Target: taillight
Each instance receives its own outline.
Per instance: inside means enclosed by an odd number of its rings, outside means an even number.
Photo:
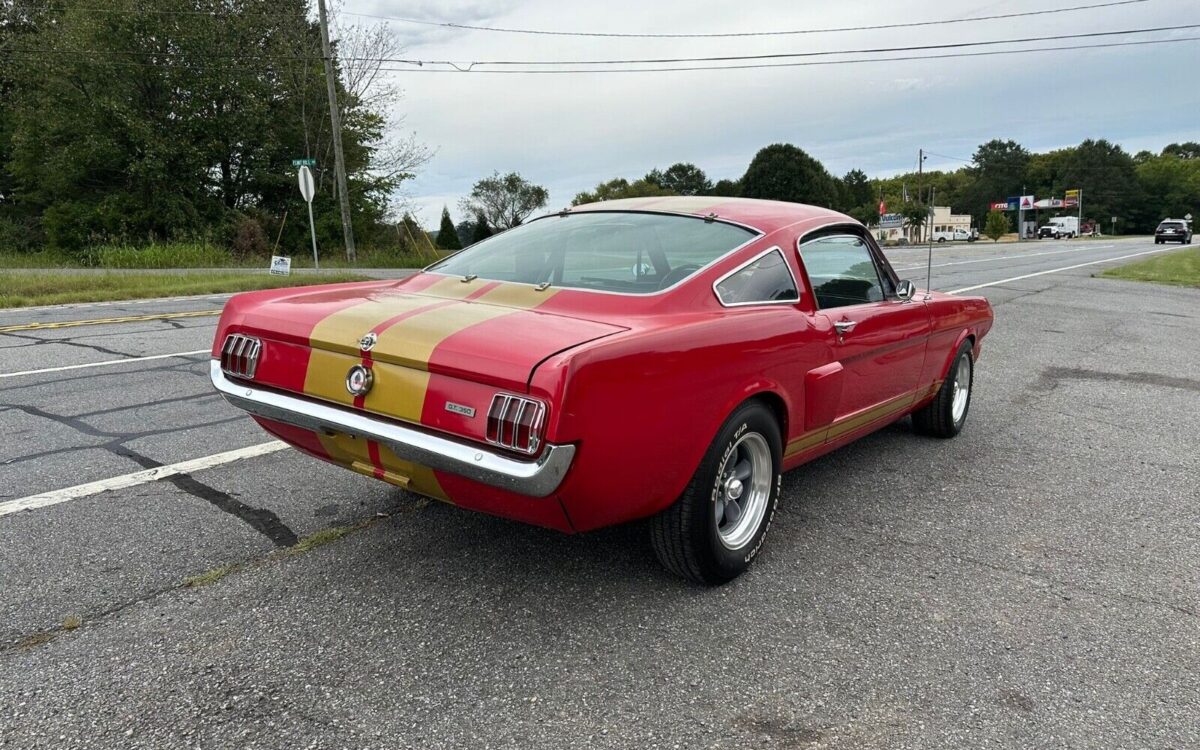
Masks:
[[[253,379],[262,349],[262,344],[259,339],[241,334],[230,334],[225,340],[221,353],[221,368],[224,373],[231,376],[246,379]]]
[[[532,454],[538,450],[541,442],[541,433],[545,416],[545,407],[540,401],[508,394],[495,394],[488,413],[486,439],[491,443],[523,453]]]

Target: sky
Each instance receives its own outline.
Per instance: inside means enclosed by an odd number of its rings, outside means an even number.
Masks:
[[[615,177],[639,178],[652,169],[685,160],[701,166],[712,180],[740,177],[757,150],[774,142],[790,142],[805,150],[838,176],[856,167],[875,177],[915,170],[918,148],[931,152],[926,169],[957,169],[985,140],[1012,138],[1034,152],[1071,145],[1087,138],[1108,138],[1132,152],[1200,138],[1200,89],[1193,78],[1200,65],[1200,41],[1160,45],[984,57],[766,69],[656,73],[552,75],[490,75],[483,73],[390,72],[386,77],[398,88],[390,116],[434,151],[434,156],[403,192],[423,223],[434,227],[444,204],[458,221],[458,202],[481,176],[515,171],[550,190],[549,211],[567,206],[576,194]],[[689,33],[776,31],[964,18],[1093,4],[1105,0],[965,0],[937,3],[908,0],[605,0],[344,0],[339,23],[386,24],[403,44],[406,58],[425,60],[559,60],[750,55],[939,44],[1197,24],[1196,0],[1151,0],[1122,6],[1013,19],[958,23],[918,28],[721,39],[627,39],[542,36],[448,29],[353,15],[368,14],[487,26],[592,32]],[[1200,28],[1117,38],[1113,40],[1200,36]],[[1105,39],[1083,39],[1058,44],[1098,43]]]

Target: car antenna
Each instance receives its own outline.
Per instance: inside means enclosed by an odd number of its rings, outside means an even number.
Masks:
[[[926,290],[924,300],[927,301],[931,299],[931,295],[932,285],[931,280],[932,258],[933,245],[932,226],[929,226],[929,231],[927,232],[928,242],[927,265],[927,273]],[[930,200],[930,204],[926,221],[927,225],[931,225],[933,220],[934,210],[933,206],[935,193],[935,188],[931,186]]]

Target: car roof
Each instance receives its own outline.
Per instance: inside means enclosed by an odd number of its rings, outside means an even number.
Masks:
[[[706,217],[715,214],[718,219],[745,225],[766,233],[801,223],[817,224],[845,222],[859,224],[853,218],[829,209],[810,205],[780,201],[710,196],[660,196],[656,197],[621,199],[580,205],[572,208],[571,212],[621,211],[670,213]]]

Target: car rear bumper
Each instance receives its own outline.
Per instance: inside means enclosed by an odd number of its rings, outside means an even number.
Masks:
[[[524,461],[508,457],[490,450],[445,438],[360,412],[231,380],[221,370],[220,361],[213,359],[210,365],[210,378],[215,388],[233,405],[255,416],[313,431],[340,433],[378,442],[406,461],[530,497],[547,497],[558,489],[573,461],[576,446],[547,444],[537,460]]]

